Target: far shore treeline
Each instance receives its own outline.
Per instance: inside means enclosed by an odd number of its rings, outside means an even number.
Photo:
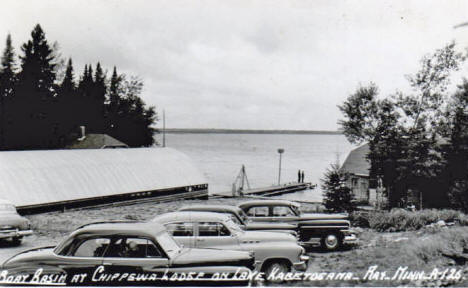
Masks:
[[[51,149],[64,148],[80,136],[80,126],[85,126],[86,133],[105,133],[123,142],[131,147],[149,146],[154,143],[153,135],[156,130],[152,127],[157,119],[155,108],[146,106],[140,96],[144,84],[140,79],[117,73],[116,66],[109,77],[100,63],[86,65],[81,75],[76,78],[72,59],[65,60],[61,57],[56,44],[52,45],[46,40],[45,33],[38,23],[31,33],[31,39],[21,46],[21,52],[18,56],[13,47],[11,35],[7,35],[6,44],[1,58],[0,71],[0,150]]]

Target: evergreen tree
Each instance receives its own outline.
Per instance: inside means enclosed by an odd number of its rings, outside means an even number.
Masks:
[[[356,207],[351,189],[346,186],[347,174],[342,172],[337,164],[332,164],[325,174],[324,179],[322,179],[322,189],[324,192],[324,197],[323,202],[326,208],[330,212],[336,213],[345,212],[350,212],[355,211]]]
[[[98,62],[96,66],[96,70],[94,76],[94,82],[92,87],[91,96],[92,109],[89,111],[90,117],[90,129],[97,133],[104,133],[105,127],[105,122],[106,110],[105,106],[106,98],[106,89],[107,91],[106,82],[106,78],[104,73],[99,62]]]
[[[57,147],[58,143],[57,126],[54,118],[55,78],[55,68],[53,51],[46,39],[45,34],[39,24],[36,25],[31,34],[32,39],[27,42],[22,46],[23,56],[20,57],[21,61],[21,70],[19,77],[18,85],[15,97],[15,118],[16,134],[12,137],[16,143],[16,148],[23,149],[40,149]]]
[[[6,46],[1,58],[0,75],[0,148],[2,150],[8,149],[10,145],[7,140],[9,135],[12,131],[11,122],[11,111],[8,106],[13,100],[16,82],[17,82],[15,55],[10,34],[8,34],[6,41]]]
[[[71,141],[70,137],[76,138],[77,129],[78,123],[76,115],[77,110],[77,105],[79,105],[79,102],[77,98],[77,89],[74,78],[74,72],[72,60],[70,57],[67,64],[64,77],[59,87],[58,92],[57,99],[58,119],[60,122],[60,147],[64,147],[67,143]]]

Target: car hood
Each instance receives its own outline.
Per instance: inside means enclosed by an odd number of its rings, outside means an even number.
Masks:
[[[247,222],[246,225],[246,230],[295,230],[298,226],[294,224],[283,223],[279,223],[259,222]]]
[[[13,268],[15,266],[22,265],[22,263],[27,264],[31,264],[35,263],[40,262],[44,263],[45,261],[54,259],[55,255],[53,251],[55,247],[53,246],[48,246],[46,247],[41,247],[35,248],[21,252],[13,256],[4,262],[2,266],[4,270],[5,269]]]
[[[0,213],[0,230],[2,226],[20,226],[24,223],[27,222],[27,219],[23,217],[18,214],[14,213]]]
[[[290,242],[296,242],[297,240],[295,237],[290,234],[284,233],[274,232],[252,231],[246,231],[239,235],[239,240],[243,242],[248,241],[255,241],[253,242],[259,241],[264,243],[269,242],[283,242],[281,241]]]
[[[209,265],[211,264],[216,265],[229,265],[235,262],[242,261],[249,261],[252,257],[249,252],[229,250],[210,249],[206,248],[202,249],[190,248],[183,248],[180,252],[172,261],[172,265],[176,266],[200,264]]]

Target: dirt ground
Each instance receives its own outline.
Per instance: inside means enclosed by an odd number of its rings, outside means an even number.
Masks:
[[[467,286],[468,282],[464,277],[467,273],[467,268],[456,263],[451,259],[435,254],[421,255],[420,251],[413,250],[414,244],[429,240],[439,233],[446,233],[447,230],[433,231],[429,232],[421,231],[390,233],[380,233],[367,229],[357,229],[360,241],[358,245],[336,252],[327,252],[316,249],[307,251],[310,257],[307,272],[316,276],[320,274],[327,275],[336,272],[350,272],[355,278],[348,280],[329,280],[325,279],[289,282],[281,284],[284,286],[374,286]],[[27,216],[31,221],[35,234],[25,238],[20,246],[15,247],[6,241],[0,243],[0,263],[19,252],[34,247],[56,245],[78,226],[88,223],[104,220],[120,220],[124,219],[139,220],[148,220],[157,215],[167,212],[174,211],[183,206],[197,203],[216,204],[236,204],[244,199],[212,199],[210,200],[190,200],[161,203],[141,203],[135,205],[76,210],[49,213]],[[405,267],[412,272],[423,271],[429,273],[435,269],[453,269],[460,272],[463,277],[455,280],[445,279],[417,280],[404,278],[400,279],[392,279],[396,272]],[[446,227],[444,229],[468,229],[467,227],[452,228]],[[373,266],[377,266],[375,272],[369,273]],[[307,205],[303,205],[303,210],[308,210]],[[387,272],[386,278],[381,272]]]

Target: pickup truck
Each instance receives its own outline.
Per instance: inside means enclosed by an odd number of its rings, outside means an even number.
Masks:
[[[238,204],[239,208],[243,210],[251,221],[265,223],[277,223],[297,225],[297,231],[299,234],[299,240],[303,246],[320,246],[327,250],[332,251],[340,249],[344,244],[354,244],[358,241],[356,235],[351,229],[347,214],[304,213],[300,211],[300,204],[292,201],[282,200],[253,200]]]

